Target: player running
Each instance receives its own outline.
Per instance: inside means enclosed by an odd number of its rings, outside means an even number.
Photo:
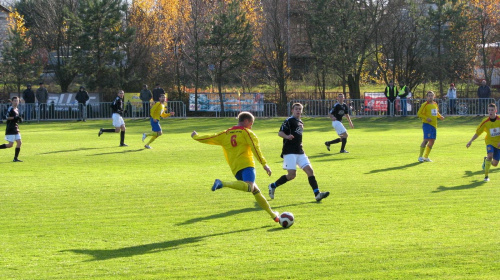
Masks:
[[[5,140],[9,142],[8,144],[4,144],[0,145],[0,149],[12,148],[14,141],[16,142],[15,154],[13,162],[21,162],[23,161],[18,159],[19,154],[22,143],[18,123],[22,123],[22,119],[19,114],[18,108],[19,102],[19,98],[16,96],[12,98],[11,105],[8,110],[6,116],[6,127]]]
[[[150,123],[152,128],[152,132],[148,134],[144,132],[142,138],[143,143],[148,136],[152,137],[144,147],[148,149],[152,149],[150,145],[157,138],[162,135],[162,129],[160,125],[160,118],[167,118],[175,115],[175,112],[166,113],[165,106],[166,97],[164,93],[159,96],[159,102],[156,102],[150,110]]]
[[[261,164],[268,175],[271,176],[272,172],[265,159],[260,148],[259,142],[257,137],[251,129],[254,122],[254,116],[248,112],[241,112],[238,116],[238,125],[218,133],[206,135],[198,135],[196,131],[192,132],[191,137],[195,140],[203,143],[222,146],[225,157],[237,181],[223,181],[216,179],[212,187],[212,191],[225,187],[247,192],[252,192],[257,202],[271,217],[275,222],[279,222],[279,213],[272,210],[269,204],[258,187],[255,182],[256,176],[254,155]]]
[[[125,129],[126,131],[125,123],[123,119],[124,107],[124,91],[119,89],[117,96],[113,102],[111,106],[113,113],[112,117],[114,129],[105,129],[101,128],[98,133],[99,138],[103,133],[116,133],[120,132],[120,146],[123,147],[129,146],[124,143],[125,135]]]
[[[427,91],[427,101],[423,104],[421,106],[418,111],[417,116],[422,119],[423,125],[422,124],[423,132],[423,141],[420,147],[420,152],[418,160],[420,162],[432,162],[432,160],[428,157],[434,144],[436,138],[437,122],[437,117],[444,121],[444,116],[441,115],[438,110],[438,104],[434,101],[435,95],[433,91]]]
[[[477,128],[476,132],[469,142],[465,145],[468,149],[474,140],[478,138],[483,132],[486,132],[485,142],[486,146],[487,153],[487,157],[484,157],[483,162],[482,168],[485,174],[484,182],[490,181],[489,176],[489,171],[491,166],[497,167],[500,159],[500,118],[497,114],[497,107],[495,103],[488,104],[488,117],[483,120]]]
[[[281,126],[278,134],[283,140],[283,144],[281,157],[283,158],[283,169],[287,170],[287,175],[283,175],[275,182],[268,185],[270,199],[274,199],[275,189],[289,181],[293,180],[296,176],[296,171],[297,165],[307,174],[309,183],[313,191],[316,201],[318,202],[329,196],[330,192],[320,192],[311,164],[302,147],[303,122],[301,120],[303,105],[299,103],[292,104],[292,116],[286,119]]]
[[[344,102],[344,96],[341,92],[338,95],[338,101],[330,111],[329,116],[332,121],[332,126],[336,132],[338,134],[339,138],[329,141],[325,142],[326,147],[329,152],[330,150],[330,145],[342,142],[340,153],[348,153],[345,148],[347,141],[348,134],[346,129],[342,123],[343,116],[345,116],[347,119],[351,128],[354,128],[353,124],[350,117],[348,113],[349,112],[348,107]]]

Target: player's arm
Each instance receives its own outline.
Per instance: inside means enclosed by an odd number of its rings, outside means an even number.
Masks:
[[[161,116],[163,118],[167,118],[171,116],[174,116],[175,114],[175,112],[172,112],[166,113],[166,111],[162,113]]]
[[[478,134],[474,134],[474,135],[471,139],[466,145],[467,148],[469,148],[474,140],[478,138],[479,136]]]
[[[222,142],[221,142],[224,137],[225,133],[225,131],[223,131],[219,133],[204,135],[200,135],[195,131],[193,131],[191,135],[192,138],[197,141],[203,143],[214,145],[221,145]]]
[[[284,139],[289,140],[295,139],[294,138],[294,136],[292,134],[288,135],[283,131],[279,131],[278,136],[279,136]]]
[[[354,127],[350,117],[349,114],[347,114],[345,115],[348,121],[351,128],[354,129]]]
[[[424,111],[425,111],[426,103],[425,103],[421,105],[417,113],[417,116],[423,120],[425,120],[427,117]]]

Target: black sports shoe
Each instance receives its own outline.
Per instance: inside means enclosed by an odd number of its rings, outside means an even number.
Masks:
[[[325,142],[325,145],[328,151],[330,151],[330,144],[327,142]]]
[[[345,150],[342,150],[338,153],[349,153],[349,152]]]
[[[120,144],[120,147],[127,147],[128,145],[124,143]]]
[[[103,134],[103,130],[102,127],[99,131],[98,136],[99,137]]]
[[[16,158],[15,159],[14,157],[13,162],[23,162],[23,161]]]

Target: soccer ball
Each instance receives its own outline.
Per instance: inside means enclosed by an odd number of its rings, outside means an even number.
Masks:
[[[284,228],[288,228],[291,227],[294,223],[294,216],[292,213],[288,212],[283,212],[279,217],[279,221],[280,225]]]

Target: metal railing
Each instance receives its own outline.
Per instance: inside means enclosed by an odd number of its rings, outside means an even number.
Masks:
[[[277,115],[277,105],[274,103],[264,103],[261,105],[257,105],[248,112],[250,112],[256,117],[276,117]],[[216,111],[216,117],[235,117],[241,112],[237,111],[226,111],[224,112]]]
[[[383,100],[376,101],[368,99],[351,99],[344,102],[349,105],[349,114],[352,116],[366,116],[370,117],[381,116],[416,116],[419,108],[427,100],[423,99],[406,99],[406,115],[402,110],[401,100],[397,99],[394,103],[393,111],[387,112],[387,101]],[[439,111],[442,115],[459,115],[466,116],[487,115],[487,105],[494,102],[500,109],[500,100],[496,101],[491,98],[487,99],[471,98],[460,98],[458,99],[435,99],[436,103],[438,103]],[[295,103],[300,103],[304,106],[303,115],[313,117],[327,116],[329,112],[337,101],[335,100],[313,100],[298,99],[292,100],[288,103],[288,112],[291,112],[291,106]]]
[[[25,121],[40,121],[46,120],[50,121],[59,120],[101,119],[111,118],[113,111],[111,107],[111,102],[102,102],[98,103],[90,103],[86,105],[76,103],[66,104],[20,104],[19,108],[19,112]],[[142,106],[135,106],[128,102],[125,105],[123,118],[144,118],[145,115],[142,109]],[[167,103],[168,111],[174,111],[177,118],[186,118],[186,107],[184,103],[180,101],[172,101]],[[5,116],[4,111],[6,112],[6,104],[3,104],[2,115]],[[147,115],[149,118],[149,113]]]

